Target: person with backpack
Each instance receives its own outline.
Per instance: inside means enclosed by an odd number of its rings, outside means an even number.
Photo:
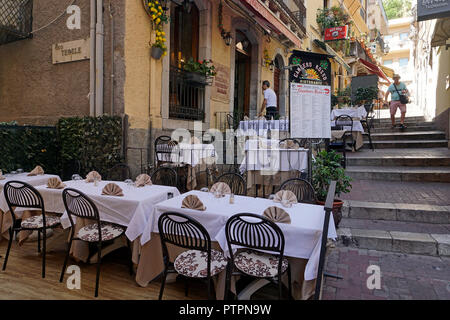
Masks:
[[[398,107],[401,113],[400,126],[401,129],[405,129],[406,127],[404,123],[406,112],[406,104],[409,103],[409,93],[407,88],[404,83],[399,81],[400,79],[400,75],[394,74],[393,78],[395,82],[389,86],[387,91],[385,95],[385,100],[387,104],[388,95],[391,94],[391,101],[389,105],[390,109],[390,113],[392,125],[391,129],[396,127],[395,120],[395,115]]]

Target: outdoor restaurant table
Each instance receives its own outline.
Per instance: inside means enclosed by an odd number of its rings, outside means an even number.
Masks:
[[[145,286],[158,275],[162,272],[164,267],[157,223],[161,214],[165,212],[176,212],[185,214],[195,219],[207,229],[215,248],[220,248],[227,256],[228,250],[225,235],[225,223],[232,215],[244,212],[248,213],[263,214],[264,210],[271,206],[281,207],[290,215],[291,224],[277,223],[285,236],[285,246],[284,255],[290,260],[292,273],[293,295],[294,299],[307,299],[314,293],[315,281],[319,261],[323,224],[325,215],[323,206],[298,203],[289,208],[285,208],[280,204],[268,199],[239,196],[235,196],[235,204],[229,204],[229,196],[217,199],[212,193],[197,191],[191,191],[180,196],[167,200],[155,205],[151,216],[148,221],[140,240],[142,247],[137,272],[136,280],[139,285]],[[205,212],[181,207],[183,199],[190,194],[197,195],[206,207]],[[221,272],[218,277],[216,284],[216,296],[219,300],[223,297],[225,282],[225,272]],[[328,238],[334,239],[337,237],[333,217],[330,216]],[[171,259],[175,258],[178,252],[171,254]]]
[[[158,158],[159,161],[164,161],[174,163],[178,165],[183,164],[188,164],[187,190],[191,190],[196,188],[197,184],[196,170],[201,171],[205,171],[207,166],[216,163],[216,152],[213,144],[204,144],[196,143],[192,144],[188,143],[180,143],[174,146],[171,153],[157,153]],[[157,145],[157,152],[159,147],[161,151],[168,147],[164,145]]]
[[[355,141],[355,149],[358,150],[362,147],[364,143],[363,138],[364,129],[360,121],[358,120],[353,120],[353,126],[343,126],[343,130],[348,131],[352,130],[352,134],[353,138]],[[330,122],[332,127],[336,126],[336,124],[334,120]],[[336,137],[336,136],[337,135],[333,136]]]
[[[308,171],[308,149],[301,148],[297,149],[281,149],[279,146],[279,140],[257,139],[248,139],[245,144],[245,153],[244,158],[240,166],[240,170],[241,174],[247,171],[247,189],[251,189],[255,184],[267,186],[269,190],[275,186],[279,186],[284,181],[290,178],[299,177],[301,172]]]
[[[82,192],[92,199],[99,211],[100,220],[113,223],[127,227],[126,232],[127,237],[134,240],[137,236],[141,234],[149,216],[152,211],[155,204],[167,199],[169,192],[176,196],[180,194],[177,188],[166,186],[155,185],[140,187],[130,186],[123,182],[111,181],[100,181],[96,187],[93,183],[87,183],[83,180],[77,181],[65,181],[66,187],[75,189]],[[35,187],[41,194],[44,200],[46,211],[62,213],[61,222],[63,228],[69,228],[71,225],[63,203],[62,194],[63,189],[50,189],[45,185]],[[71,252],[74,257],[80,260],[87,261],[89,254],[87,242],[75,241],[72,245]],[[124,196],[116,196],[102,195],[102,190],[107,183],[116,183],[123,191]],[[78,219],[82,221],[74,221],[76,224],[76,233],[81,228],[94,222],[84,219]]]
[[[237,131],[237,136],[267,136],[268,130],[282,132],[289,132],[289,119],[271,120],[261,119],[256,120],[246,120],[240,121],[238,130]]]
[[[10,227],[12,222],[11,218],[9,214],[5,215],[9,210],[3,190],[5,184],[10,181],[19,181],[27,183],[33,186],[37,186],[39,185],[46,184],[49,178],[59,177],[59,176],[50,174],[46,174],[33,176],[28,176],[28,172],[17,174],[6,174],[2,176],[6,178],[0,181],[0,240],[3,238],[9,239],[9,235],[8,231]],[[21,209],[15,211],[17,217],[26,219],[31,216],[33,212],[29,210],[19,210]],[[20,242],[24,240],[31,232],[21,232],[19,236]]]
[[[367,116],[367,112],[363,105],[358,107],[350,108],[352,107],[350,107],[338,109],[333,109],[331,112],[330,120],[335,120],[336,117],[343,115],[347,115],[353,118],[359,118],[359,121]]]

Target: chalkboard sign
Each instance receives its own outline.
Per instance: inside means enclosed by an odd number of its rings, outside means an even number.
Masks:
[[[378,87],[378,75],[372,74],[371,75],[367,75],[352,77],[351,84],[351,90],[352,88],[351,96],[351,100],[354,101],[356,97],[356,93],[358,89],[359,88]]]

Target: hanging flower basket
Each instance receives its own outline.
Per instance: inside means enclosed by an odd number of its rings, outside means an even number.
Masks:
[[[159,47],[154,47],[154,45],[151,49],[151,54],[152,58],[156,59],[160,59],[164,52],[164,50],[163,49]]]

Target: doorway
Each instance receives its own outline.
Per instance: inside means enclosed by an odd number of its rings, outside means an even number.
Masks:
[[[242,31],[236,30],[235,63],[234,99],[234,113],[237,118],[241,118],[245,115],[249,116],[250,106],[250,86],[251,64],[251,53],[252,47],[250,42]]]

